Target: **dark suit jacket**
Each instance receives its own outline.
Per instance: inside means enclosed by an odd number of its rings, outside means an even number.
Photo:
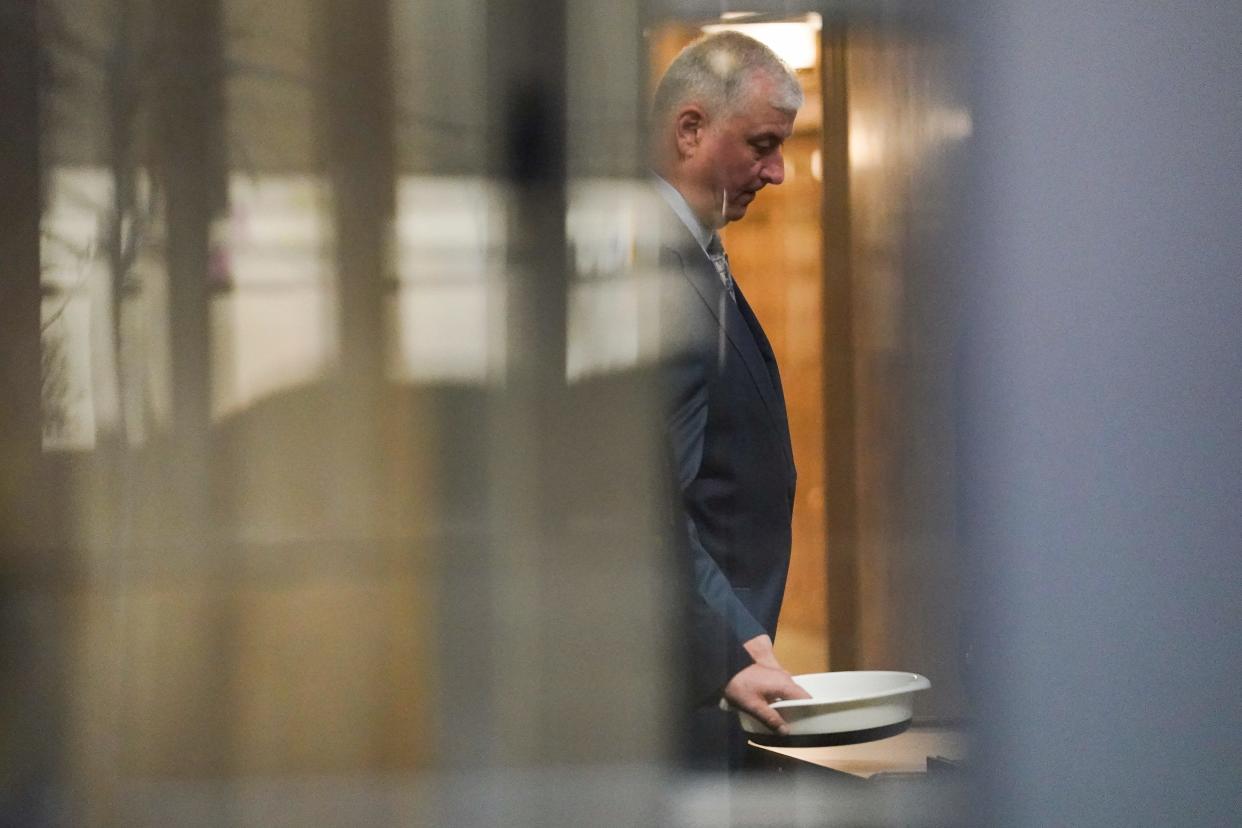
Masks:
[[[659,259],[667,278],[660,323],[669,444],[681,494],[683,545],[692,564],[688,685],[695,704],[715,705],[725,682],[752,661],[740,644],[763,632],[775,636],[790,557],[792,509],[796,478],[781,381],[772,349],[739,287],[736,303],[729,297],[711,261],[663,199]]]

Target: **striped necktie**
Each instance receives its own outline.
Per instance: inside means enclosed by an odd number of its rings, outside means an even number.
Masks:
[[[729,267],[728,258],[718,234],[713,233],[707,246],[706,251],[731,299],[736,302],[736,296],[733,278]]]

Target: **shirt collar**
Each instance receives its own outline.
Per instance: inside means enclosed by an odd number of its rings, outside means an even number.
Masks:
[[[705,253],[714,235],[713,231],[703,226],[682,194],[667,181],[657,174],[652,174],[655,186],[674,212],[687,228]]]

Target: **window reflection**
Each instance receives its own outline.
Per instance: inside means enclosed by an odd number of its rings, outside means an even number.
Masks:
[[[481,176],[402,176],[397,184],[396,291],[390,301],[391,331],[388,340],[390,377],[400,381],[442,380],[477,383],[501,376],[504,370],[504,250],[505,214],[500,185]]]
[[[567,328],[567,378],[573,380],[634,367],[654,359],[654,321],[658,312],[660,273],[641,264],[655,258],[640,256],[640,245],[652,235],[645,232],[644,218],[652,215],[652,192],[644,181],[601,179],[578,180],[570,187],[567,217],[567,232],[572,251],[572,277],[569,289]]]
[[[45,181],[47,205],[41,220],[43,384],[42,389],[44,449],[56,451],[93,449],[102,433],[121,433],[134,445],[145,441],[153,424],[168,419],[169,393],[166,330],[158,321],[164,312],[166,281],[158,256],[163,234],[158,197],[145,173],[134,175],[135,208],[119,223],[117,244],[125,275],[114,289],[113,226],[114,177],[104,167],[66,164],[51,169]]]
[[[336,353],[335,319],[333,307],[334,278],[330,254],[331,232],[325,183],[317,177],[289,175],[233,176],[230,181],[230,213],[217,227],[214,242],[214,277],[227,286],[215,294],[212,304],[213,382],[213,413],[217,418],[247,407],[262,398],[322,377]]]

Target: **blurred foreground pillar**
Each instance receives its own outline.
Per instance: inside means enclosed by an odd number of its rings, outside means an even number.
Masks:
[[[519,770],[536,795],[511,800],[503,820],[510,825],[656,824],[669,744],[669,712],[677,699],[667,678],[669,619],[675,615],[663,540],[659,427],[650,378],[641,365],[567,381],[567,323],[575,270],[566,226],[576,184],[571,159],[582,159],[583,168],[599,169],[597,153],[574,142],[614,131],[632,148],[639,119],[611,121],[601,102],[638,99],[634,84],[641,58],[637,4],[614,4],[598,17],[557,1],[537,3],[506,2],[487,5],[489,116],[494,127],[491,160],[506,198],[506,371],[492,414],[491,494],[492,560],[496,699],[494,743],[487,761]],[[619,203],[635,171],[631,163],[601,184]],[[618,68],[617,74],[568,72],[589,62],[588,53]]]
[[[0,185],[0,330],[0,703],[0,727],[4,734],[0,749],[0,821],[38,825],[50,820],[48,800],[59,778],[64,755],[64,677],[67,655],[65,618],[45,589],[48,574],[56,570],[62,559],[46,560],[41,530],[57,511],[41,450],[40,244],[39,239],[41,153],[39,144],[41,51],[36,1],[26,0],[0,5]]]
[[[1224,825],[1237,820],[1242,714],[1235,677],[1242,673],[1242,324],[1242,61],[1242,7],[1235,3],[1102,4],[1058,2],[1036,6],[1004,0],[964,4],[974,58],[976,167],[970,192],[963,426],[964,527],[975,572],[980,692],[988,825]]]

